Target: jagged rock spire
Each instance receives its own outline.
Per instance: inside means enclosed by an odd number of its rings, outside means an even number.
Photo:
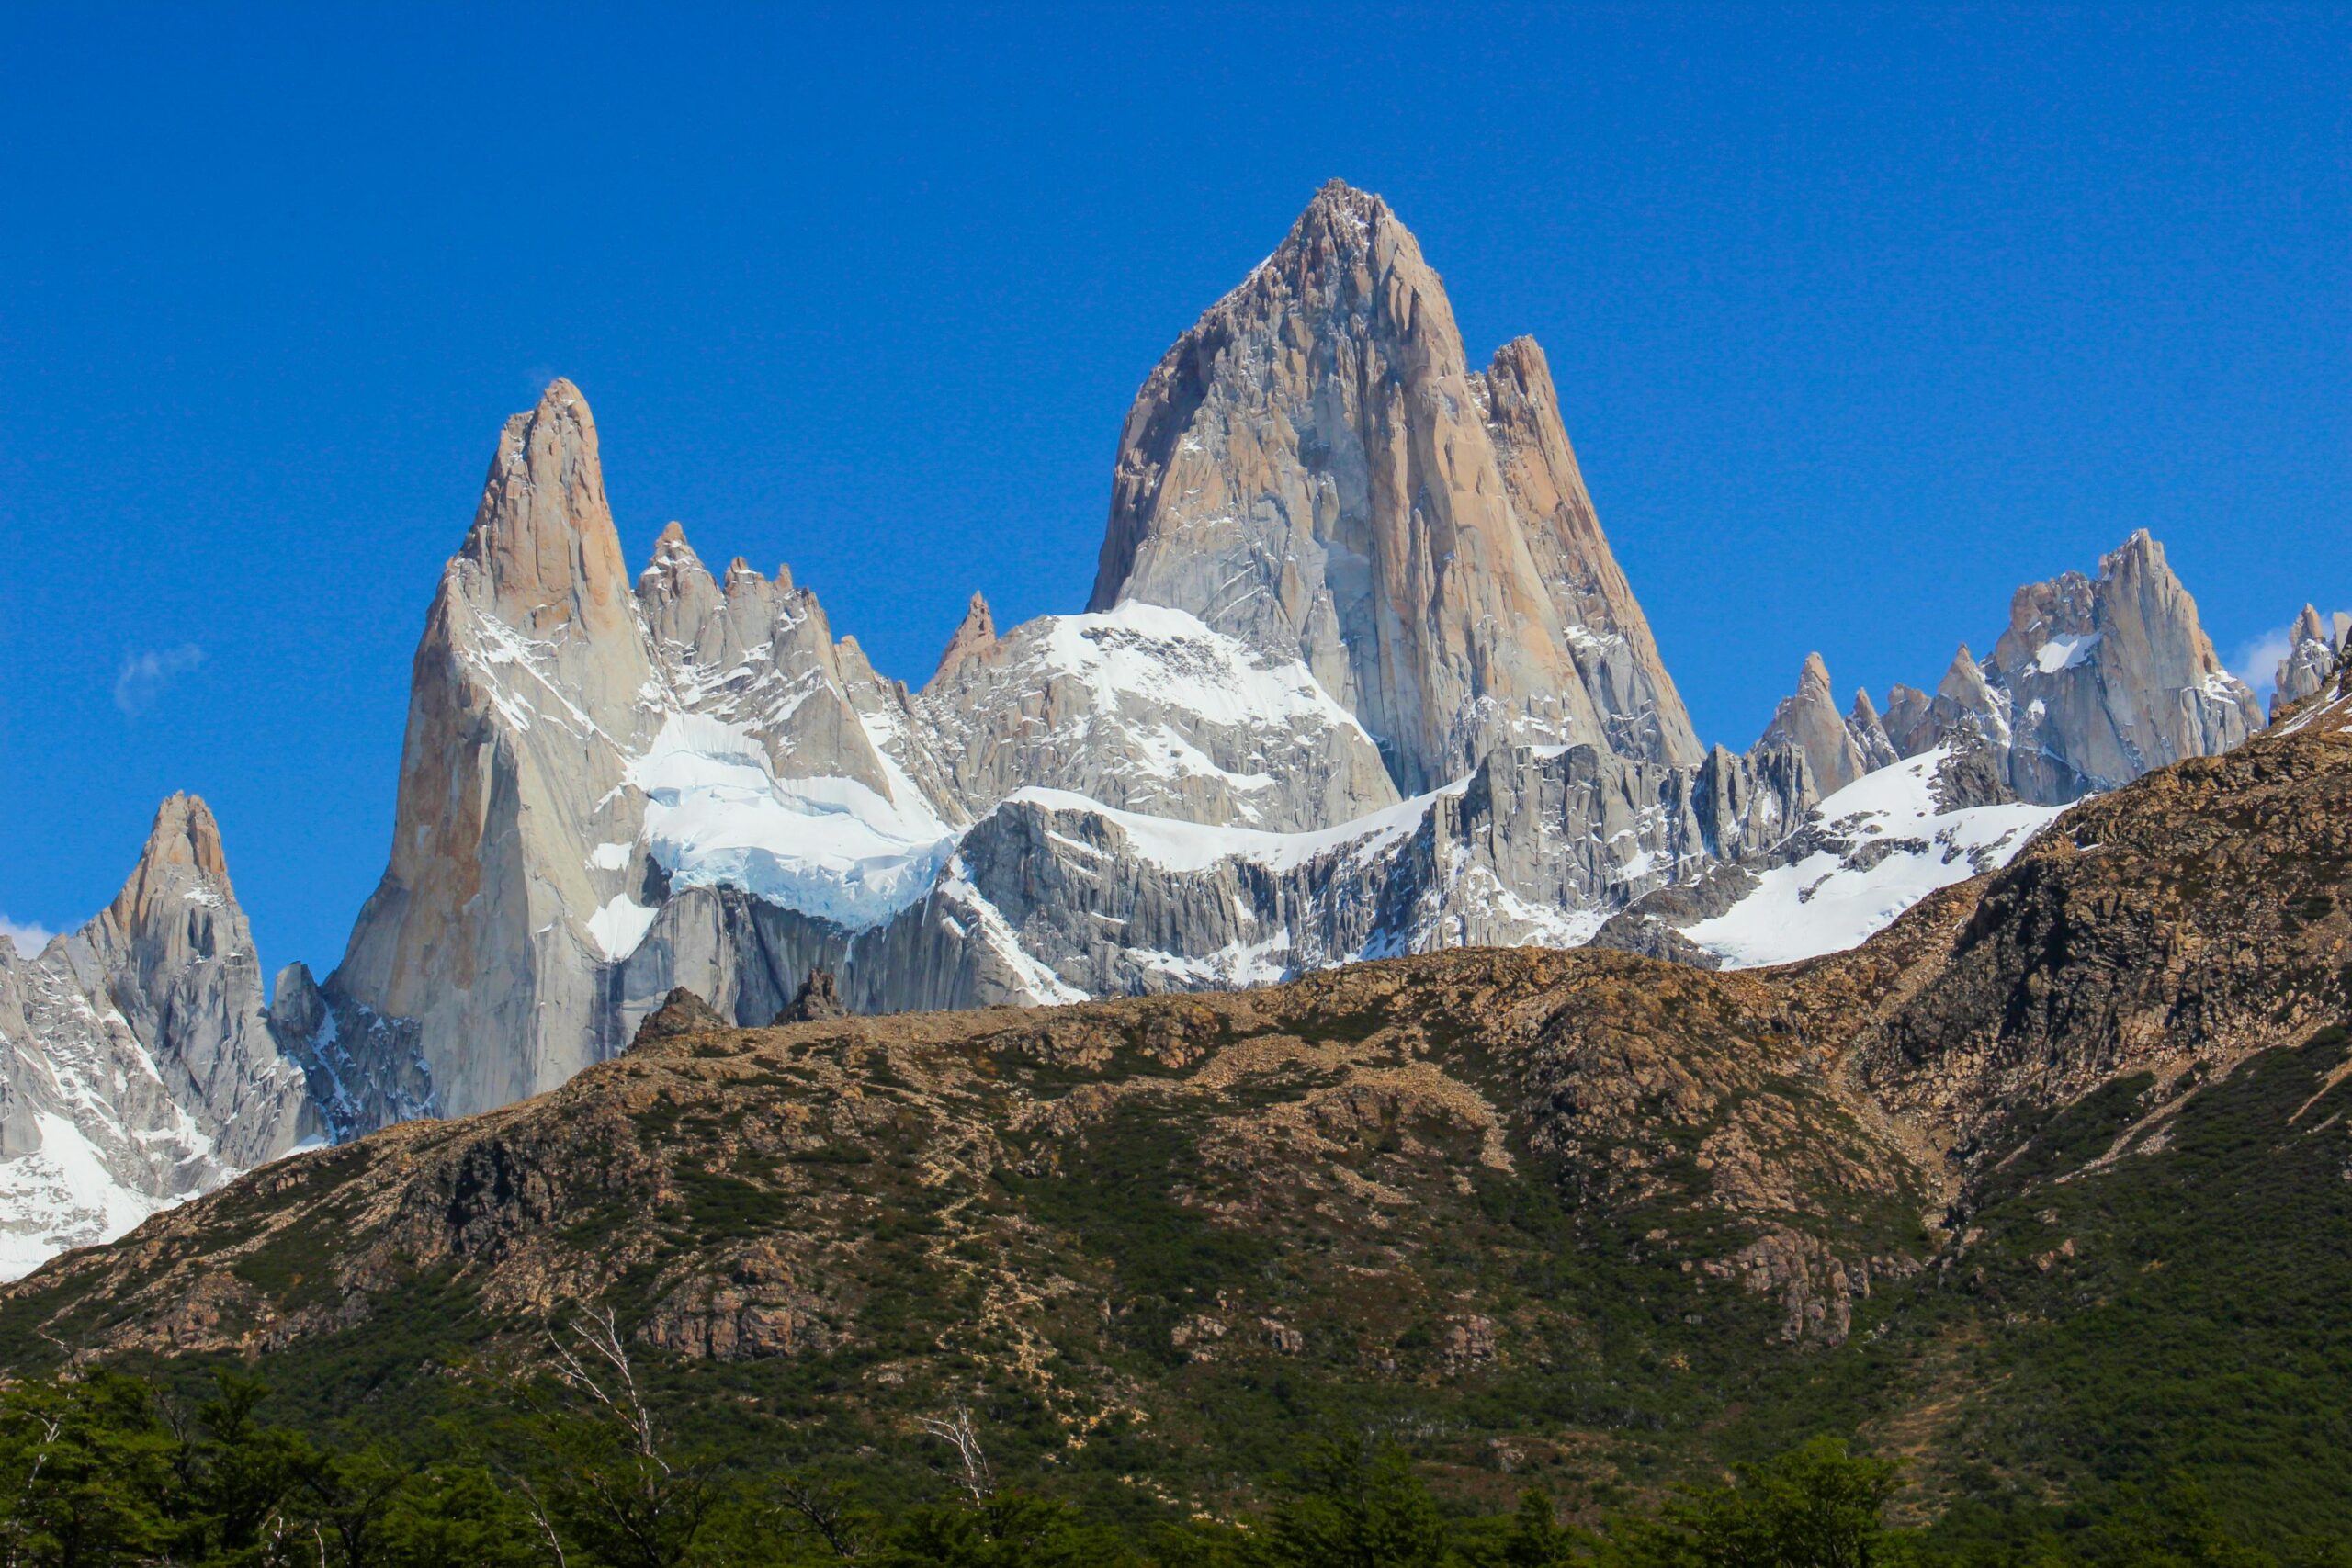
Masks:
[[[220,830],[210,808],[200,796],[176,792],[161,802],[137,864],[107,910],[107,917],[122,932],[137,931],[153,919],[159,904],[182,899],[190,886],[232,900]]]
[[[1802,665],[1796,694],[1781,701],[1758,746],[1792,745],[1804,754],[1817,793],[1825,796],[1847,786],[1869,769],[1860,742],[1838,710],[1826,663],[1818,652],[1809,653]]]
[[[1471,371],[1441,280],[1382,198],[1335,181],[1319,190],[1275,252],[1177,342],[1147,380],[1125,425],[1091,608],[1134,600],[1179,608],[1269,654],[1298,659],[1381,742],[1400,786],[1414,789],[1464,773],[1488,749],[1513,742],[1589,741],[1644,760],[1695,763],[1702,753],[1643,617],[1594,520],[1542,354],[1525,339],[1506,346],[1486,371]]]
[[[603,483],[596,430],[589,406],[575,386],[560,377],[549,384],[535,408],[505,422],[474,522],[459,554],[483,567],[492,593],[509,623],[536,635],[571,620],[590,637],[620,630],[628,618],[628,580]]]
[[[2307,603],[2290,629],[2289,652],[2276,666],[2270,712],[2273,717],[2285,707],[2323,689],[2347,643],[2342,615],[2324,621],[2314,606]]]
[[[945,648],[932,678],[933,684],[967,659],[982,653],[996,643],[997,633],[989,608],[981,593],[976,591],[970,598],[965,615]]]
[[[332,1001],[411,1022],[443,1111],[460,1114],[548,1089],[620,1044],[599,1034],[598,950],[590,919],[616,891],[589,860],[594,845],[634,840],[637,811],[621,788],[628,759],[650,742],[661,717],[643,699],[662,683],[606,501],[594,416],[577,387],[559,378],[532,409],[505,421],[472,525],[447,570],[417,648],[390,862],[324,990]]]
[[[1887,729],[1866,688],[1857,687],[1846,724],[1864,759],[1866,773],[1899,761],[1899,754],[1890,739]]]
[[[2169,567],[2163,546],[2143,528],[2101,559],[2096,581],[2074,571],[2019,589],[2012,603],[2010,621],[1987,662],[1986,677],[2005,692],[2009,705],[2011,786],[2024,798],[2052,804],[2120,784],[2187,757],[2219,754],[2242,741],[2263,723],[2254,694],[2225,670],[2201,626],[2195,602]]]
[[[152,1210],[214,1188],[239,1170],[285,1153],[317,1125],[300,1066],[281,1054],[268,1023],[249,924],[233,897],[218,825],[203,799],[177,793],[162,802],[138,860],[109,907],[28,961],[0,950],[0,1279],[12,1278],[59,1247],[109,1238]]]

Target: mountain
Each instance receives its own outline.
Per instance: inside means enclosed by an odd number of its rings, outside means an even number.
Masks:
[[[1345,959],[1479,941],[1576,942],[1631,896],[1783,835],[1806,805],[1804,778],[1786,757],[1702,751],[1591,512],[1540,350],[1522,341],[1470,372],[1438,277],[1379,198],[1336,185],[1319,193],[1275,254],[1170,352],[1129,416],[1094,607],[1000,631],[978,598],[921,691],[880,676],[808,591],[738,562],[714,575],[673,523],[634,582],[627,576],[587,401],[563,380],[504,427],[472,526],[445,573],[417,649],[390,865],[326,982],[289,973],[280,1025],[333,1074],[327,1112],[343,1134],[421,1114],[469,1112],[545,1090],[614,1052],[675,986],[689,986],[740,1022],[764,1022],[820,967],[862,1011],[1062,1000],[1087,995],[1250,983]],[[1249,590],[1261,558],[1295,564]]]
[[[1931,699],[1909,687],[1894,687],[1883,728],[1897,752],[1913,757],[1942,742],[1959,728],[1972,727],[2000,751],[2007,785],[2019,799],[2053,806],[2112,788],[2174,761],[2227,751],[2265,723],[2254,693],[2224,669],[2199,622],[2195,603],[2165,561],[2163,547],[2143,529],[2101,560],[2096,580],[2073,571],[2018,590],[2007,626],[1981,667],[1962,644]]]
[[[2050,809],[2177,758],[2226,750],[2252,728],[2253,698],[2222,672],[2158,546],[2141,534],[2100,567],[2022,591],[1985,666],[1962,652],[1933,697],[1898,686],[1883,718],[1864,696],[1841,716],[1817,658],[1761,740],[1743,754],[1701,745],[1584,488],[1544,354],[1523,338],[1471,369],[1441,280],[1382,199],[1335,182],[1317,194],[1270,257],[1185,333],[1145,380],[1124,427],[1091,605],[1001,629],[977,594],[920,689],[882,675],[787,569],[710,568],[673,521],[632,579],[605,491],[597,425],[580,389],[560,379],[502,429],[472,523],[444,571],[417,645],[388,863],[333,972],[285,971],[269,1023],[315,1080],[320,1111],[337,1138],[420,1116],[469,1114],[542,1093],[622,1051],[640,1023],[683,986],[736,1024],[765,1024],[822,969],[851,1010],[876,1014],[1266,984],[1337,964],[1464,945],[1614,942],[1689,957],[1810,953],[1860,940],[1920,895],[2013,855]],[[1677,933],[1702,919],[1730,919],[1712,950]],[[1834,821],[1809,813],[1860,788]]]
[[[1401,790],[1420,792],[1462,776],[1498,747],[1590,743],[1644,761],[1695,765],[1703,753],[1642,614],[1601,534],[1562,424],[1546,359],[1531,339],[1506,344],[1485,371],[1471,370],[1443,289],[1413,238],[1379,197],[1332,181],[1318,193],[1275,252],[1177,342],[1148,379],[1122,431],[1111,512],[1091,608],[1101,613],[1132,601],[1179,607],[1248,645],[1297,660],[1379,740]]]
[[[1108,1497],[1147,1473],[1170,1509],[1235,1506],[1234,1475],[1268,1472],[1296,1437],[1336,1423],[1396,1431],[1460,1484],[1627,1499],[1821,1428],[1913,1459],[1918,1509],[2019,1545],[2086,1490],[2192,1471],[2229,1517],[2256,1534],[2351,1527],[2352,1471],[2330,1431],[2347,1366],[2342,1336],[2352,1005],[2341,963],[2352,907],[2352,680],[2329,687],[2229,754],[2178,762],[2074,807],[2000,869],[1931,893],[1860,945],[1802,964],[1725,975],[1610,951],[1453,951],[1348,967],[1261,990],[735,1029],[691,997],[670,998],[626,1052],[542,1098],[464,1121],[415,1122],[277,1164],[0,1293],[0,1366],[21,1375],[73,1348],[186,1373],[256,1354],[303,1406],[397,1427],[443,1409],[469,1365],[525,1351],[576,1304],[611,1308],[674,1421],[718,1442],[852,1456],[865,1482],[917,1494],[927,1479],[901,1435],[922,1415],[967,1402],[1002,1472]]]
[[[239,1171],[280,1156],[321,1130],[300,1066],[279,1049],[265,1008],[261,975],[246,918],[234,898],[216,820],[201,798],[177,794],[162,803],[138,863],[111,905],[74,932],[56,937],[29,960],[0,942],[0,1277],[16,1278],[61,1249],[112,1238],[153,1213],[217,1187]]]

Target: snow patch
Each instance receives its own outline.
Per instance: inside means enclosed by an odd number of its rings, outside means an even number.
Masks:
[[[156,1213],[185,1200],[142,1194],[124,1185],[108,1171],[103,1153],[69,1117],[44,1111],[35,1117],[40,1145],[33,1151],[0,1164],[0,1280],[17,1280],[60,1251],[115,1239]]]
[[[701,716],[673,713],[646,753],[629,763],[626,781],[647,795],[644,833],[651,853],[678,886],[729,886],[856,931],[877,925],[924,896],[952,851],[953,836],[910,784],[896,802],[859,782],[840,777],[777,778],[762,742],[746,728]]]
[[[639,904],[626,895],[616,895],[589,917],[585,927],[605,960],[616,963],[633,953],[655,918],[657,910]]]
[[[2045,676],[2085,663],[2102,639],[2103,634],[2094,632],[2053,635],[2039,648],[2034,656],[2035,668]]]
[[[1724,914],[1684,929],[1683,934],[1736,968],[1792,962],[1853,947],[1880,931],[1929,893],[2007,863],[2039,830],[2065,809],[2017,803],[1938,810],[1931,785],[1950,749],[1939,748],[1865,775],[1817,805],[1813,818],[1844,841],[1841,848],[1821,848],[1796,863],[1764,871],[1757,887]]]
[[[1078,812],[1099,817],[1118,828],[1138,855],[1166,871],[1204,872],[1230,858],[1276,872],[1293,871],[1326,855],[1347,850],[1361,857],[1373,856],[1412,834],[1433,801],[1442,795],[1458,793],[1464,785],[1458,784],[1328,829],[1289,833],[1225,825],[1203,824],[1119,810],[1071,792],[1031,786],[1013,793],[1005,804],[1030,803],[1058,812]]]

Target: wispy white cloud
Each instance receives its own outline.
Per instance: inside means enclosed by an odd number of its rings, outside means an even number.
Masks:
[[[37,922],[18,922],[0,913],[0,941],[11,942],[18,953],[27,958],[36,956],[55,933]]]
[[[120,664],[113,692],[114,703],[126,716],[137,717],[152,708],[177,677],[199,667],[205,660],[204,649],[192,642],[169,649],[128,652]]]

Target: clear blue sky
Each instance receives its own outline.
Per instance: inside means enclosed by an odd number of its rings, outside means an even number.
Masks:
[[[1445,277],[1474,356],[1524,331],[1545,344],[1602,518],[1705,737],[1746,746],[1815,648],[1840,686],[1934,680],[1958,639],[1989,640],[2018,582],[2081,566],[2142,525],[2165,540],[2227,656],[2311,599],[2352,604],[2352,31],[2345,7],[1571,8],[1472,14],[1453,7],[818,16],[802,6],[618,13],[572,6],[246,9],[11,6],[0,18],[0,914],[60,928],[111,897],[163,793],[187,787],[213,801],[266,962],[330,965],[386,858],[410,655],[441,563],[461,538],[501,421],[560,371],[597,410],[612,500],[633,558],[675,516],[708,558],[789,563],[886,671],[920,681],[975,587],[1008,619],[1081,606],[1091,577],[1120,418],[1170,340],[1272,247],[1319,181],[1335,175],[1386,195]]]

